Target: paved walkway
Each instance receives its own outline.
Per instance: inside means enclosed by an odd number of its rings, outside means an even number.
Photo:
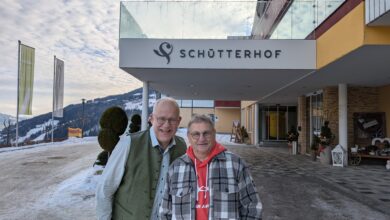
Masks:
[[[287,148],[275,147],[262,147],[244,146],[227,146],[230,150],[242,156],[250,167],[264,206],[264,219],[375,219],[390,219],[390,171],[386,170],[384,166],[372,165],[363,165],[355,167],[351,166],[346,168],[334,167],[330,165],[323,165],[318,161],[311,161],[310,157],[305,155],[289,155]]]

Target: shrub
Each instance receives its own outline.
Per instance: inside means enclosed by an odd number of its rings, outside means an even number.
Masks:
[[[109,152],[107,151],[102,151],[97,157],[97,158],[94,164],[95,165],[105,166],[107,163],[109,155]]]
[[[112,152],[119,140],[120,139],[116,132],[109,128],[102,128],[99,133],[98,138],[99,145],[105,150],[109,152]]]
[[[332,141],[333,141],[335,137],[333,133],[332,133],[330,128],[329,127],[329,121],[325,121],[323,126],[321,128],[320,137],[322,146],[323,145],[330,145]]]
[[[131,122],[129,126],[130,130],[129,131],[130,133],[134,133],[140,131],[141,129],[141,116],[137,114],[134,114],[131,118]]]
[[[288,134],[288,142],[292,143],[294,141],[298,141],[299,134],[295,127],[296,126],[291,126],[290,131],[289,129],[287,136]]]
[[[126,113],[122,108],[118,107],[114,106],[116,107],[111,107],[105,110],[102,115],[100,119],[100,124],[101,128],[106,129],[111,129],[118,136],[122,135],[125,131],[127,126],[128,120]]]

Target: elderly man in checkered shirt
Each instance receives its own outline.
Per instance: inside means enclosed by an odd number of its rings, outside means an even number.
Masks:
[[[175,219],[192,220],[221,219],[261,219],[262,205],[248,167],[240,157],[226,150],[225,147],[216,142],[216,133],[213,122],[206,116],[202,115],[195,115],[188,124],[188,131],[187,135],[191,146],[187,149],[186,154],[180,157],[173,162],[169,169],[164,191],[162,203],[159,210],[159,219]]]

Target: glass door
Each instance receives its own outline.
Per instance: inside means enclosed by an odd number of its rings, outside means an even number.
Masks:
[[[307,144],[306,153],[310,153],[311,149],[311,145],[313,144],[313,137],[315,136],[319,137],[320,136],[321,126],[322,126],[324,121],[323,108],[323,96],[322,91],[318,91],[307,95],[306,100],[306,111],[307,119],[306,123],[308,126],[307,128],[308,132],[306,132],[307,136],[306,135]]]
[[[259,112],[260,124],[259,122],[260,130],[260,140],[270,140],[272,141],[287,140],[287,136],[288,130],[292,125],[296,127],[297,123],[297,114],[295,106],[285,106],[275,105],[273,106],[263,106]]]

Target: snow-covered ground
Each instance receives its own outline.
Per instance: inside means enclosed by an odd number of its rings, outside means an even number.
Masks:
[[[95,195],[95,189],[100,177],[95,173],[103,168],[98,166],[92,167],[95,157],[95,154],[88,157],[90,161],[82,160],[76,160],[70,165],[66,165],[63,170],[67,172],[67,177],[60,182],[48,186],[37,198],[33,198],[31,202],[32,203],[29,212],[35,212],[32,216],[41,219],[51,219],[61,217],[60,219],[94,219]],[[97,137],[87,137],[82,139],[78,138],[72,138],[62,142],[46,143],[29,146],[19,147],[0,148],[0,158],[9,158],[15,155],[30,154],[39,153],[52,148],[58,148],[62,147],[67,148],[71,148],[75,146],[79,147],[96,144],[98,149]],[[12,215],[9,210],[3,210],[0,207],[0,219],[30,219],[24,214]],[[235,144],[230,142],[230,135],[225,135],[217,134],[217,141],[223,144]],[[188,142],[186,135],[187,129],[179,129],[177,135],[182,136]],[[90,167],[86,169],[78,169],[76,173],[68,173],[72,170],[76,170],[75,167]],[[57,175],[61,178],[62,174]],[[35,164],[31,162],[32,166]],[[75,215],[80,217],[75,217]]]
[[[67,145],[82,144],[86,144],[97,141],[97,137],[90,137],[80,138],[72,137],[68,139],[61,142],[47,143],[42,143],[33,145],[29,145],[18,147],[12,147],[0,148],[0,153],[15,151],[30,149],[34,149],[40,147],[55,147]]]
[[[78,197],[74,198],[74,195],[94,196],[94,191],[99,180],[100,175],[94,175],[98,170],[103,169],[99,166],[95,166],[82,171],[79,173],[61,183],[53,194],[48,200],[52,207],[59,207],[68,205],[73,204],[80,198]],[[235,145],[235,143],[230,142],[230,135],[222,134],[217,134],[217,141],[223,144]],[[183,137],[188,144],[188,140],[186,134],[188,129],[179,129],[176,135]],[[48,201],[45,198],[44,201]]]
[[[0,183],[0,219],[94,219],[94,194],[96,181],[92,166],[97,155],[101,150],[97,142],[97,137],[88,137],[83,139],[75,138],[60,142],[40,144],[15,148],[16,147],[4,148],[0,148]],[[80,218],[75,218],[75,216],[80,216]],[[85,214],[77,212],[86,212]]]

